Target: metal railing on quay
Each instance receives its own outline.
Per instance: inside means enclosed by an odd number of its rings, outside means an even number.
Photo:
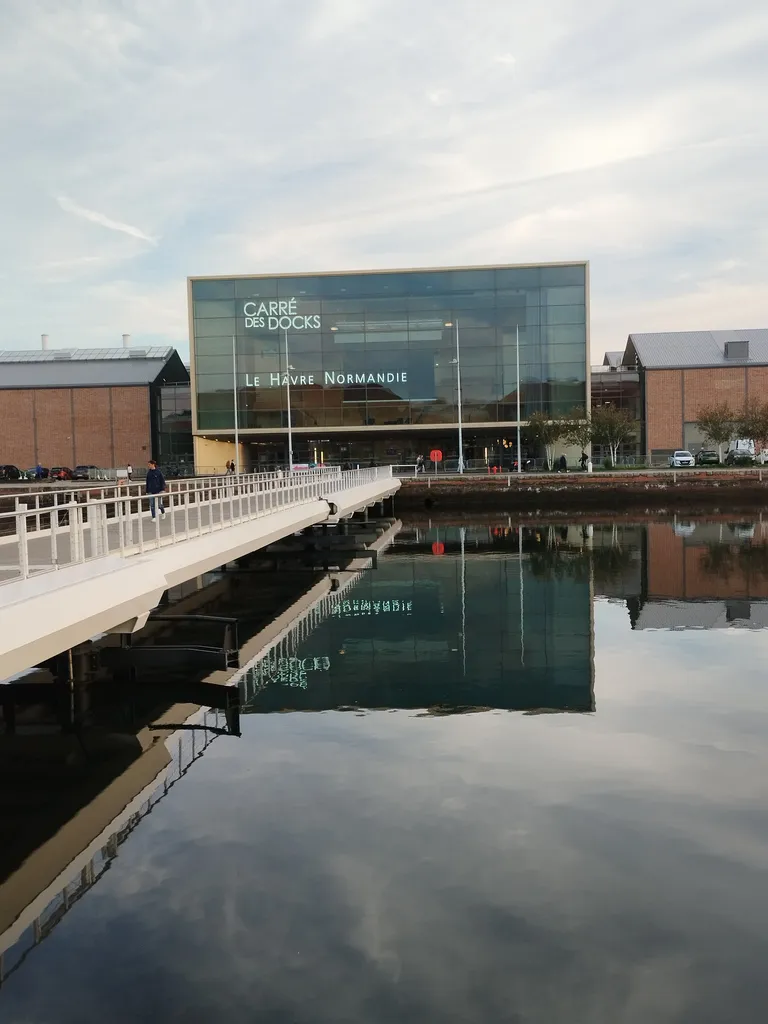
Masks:
[[[147,495],[142,484],[57,493],[48,505],[41,504],[39,494],[14,495],[14,509],[0,512],[0,583],[10,582],[110,555],[128,556],[192,539],[271,514],[279,510],[331,497],[349,489],[393,477],[391,466],[352,470],[322,469],[266,474],[230,475],[176,481],[161,495]]]

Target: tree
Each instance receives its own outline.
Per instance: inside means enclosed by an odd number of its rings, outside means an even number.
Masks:
[[[632,437],[636,429],[635,421],[628,410],[609,405],[603,405],[592,408],[592,439],[595,443],[609,447],[611,463],[615,468],[618,450],[620,446]]]
[[[768,446],[768,403],[762,403],[752,400],[746,405],[744,410],[735,423],[735,431],[738,437],[753,440],[758,450]]]
[[[564,436],[567,442],[579,446],[583,452],[588,448],[592,440],[592,425],[585,409],[577,407],[570,412],[565,422]]]
[[[726,402],[700,409],[697,425],[707,441],[717,445],[719,462],[723,462],[722,446],[730,442],[737,432],[736,415]]]
[[[528,421],[528,431],[535,440],[544,446],[547,460],[547,468],[551,471],[554,455],[554,448],[557,442],[564,434],[566,430],[566,425],[563,421],[551,420],[545,413],[537,411],[531,414]]]

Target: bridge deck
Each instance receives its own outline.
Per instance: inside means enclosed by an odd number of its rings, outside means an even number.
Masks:
[[[0,559],[6,580],[0,587],[0,681],[104,632],[131,632],[141,628],[164,591],[312,525],[337,521],[394,493],[400,485],[395,477],[363,472],[349,475],[349,481],[332,478],[328,499],[317,497],[320,487],[308,488],[306,499],[284,504],[272,511],[252,502],[248,519],[239,513],[237,499],[227,495],[215,502],[196,501],[153,521],[148,514],[136,515],[129,522],[103,515],[104,503],[87,507],[90,523],[78,529],[78,512],[72,528],[55,531],[57,567],[52,565],[50,531],[29,534],[24,541],[25,578],[7,581],[12,572],[18,577],[20,566],[10,556],[20,545],[17,537],[0,540]],[[272,497],[251,493],[251,497],[270,502]]]

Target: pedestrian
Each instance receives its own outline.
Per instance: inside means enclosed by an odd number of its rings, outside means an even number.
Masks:
[[[43,468],[41,464],[37,464],[35,471],[35,477],[38,481],[43,479]]]
[[[562,472],[567,472],[567,460],[565,454],[562,454],[559,461],[559,470]]]
[[[424,457],[422,454],[418,454],[416,461],[416,470],[417,474],[425,471],[424,461]]]
[[[166,482],[162,473],[158,468],[155,460],[148,461],[148,470],[146,478],[146,491],[150,498],[150,509],[152,518],[156,519],[156,502],[159,507],[160,515],[164,516],[165,512],[162,495],[166,490]]]
[[[127,477],[129,484],[132,480],[133,468],[131,464],[129,463],[126,470],[127,474]]]
[[[580,459],[580,464],[582,471],[586,471],[588,461],[588,457],[586,451],[582,451]]]
[[[231,468],[230,470],[231,464],[229,460],[227,460],[225,467],[225,474],[229,474],[231,470]]]
[[[236,470],[236,466],[234,461],[231,461],[229,465],[229,471],[231,474],[235,474]]]

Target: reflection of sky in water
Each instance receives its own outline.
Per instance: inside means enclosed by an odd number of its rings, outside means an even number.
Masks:
[[[2,1019],[25,1022],[160,1019],[192,1021],[515,1021],[611,1024],[763,1022],[768,986],[763,979],[768,943],[768,877],[766,632],[631,630],[627,607],[600,600],[594,605],[596,714],[528,715],[499,711],[439,718],[406,711],[245,716],[242,740],[218,739],[186,779],[137,829],[111,870],[0,992]],[[387,569],[411,580],[413,562],[392,559]],[[454,667],[423,665],[419,671],[457,673]],[[456,591],[445,587],[445,608],[450,615]],[[367,660],[370,671],[384,672],[385,664]],[[456,572],[448,557],[439,572]]]

